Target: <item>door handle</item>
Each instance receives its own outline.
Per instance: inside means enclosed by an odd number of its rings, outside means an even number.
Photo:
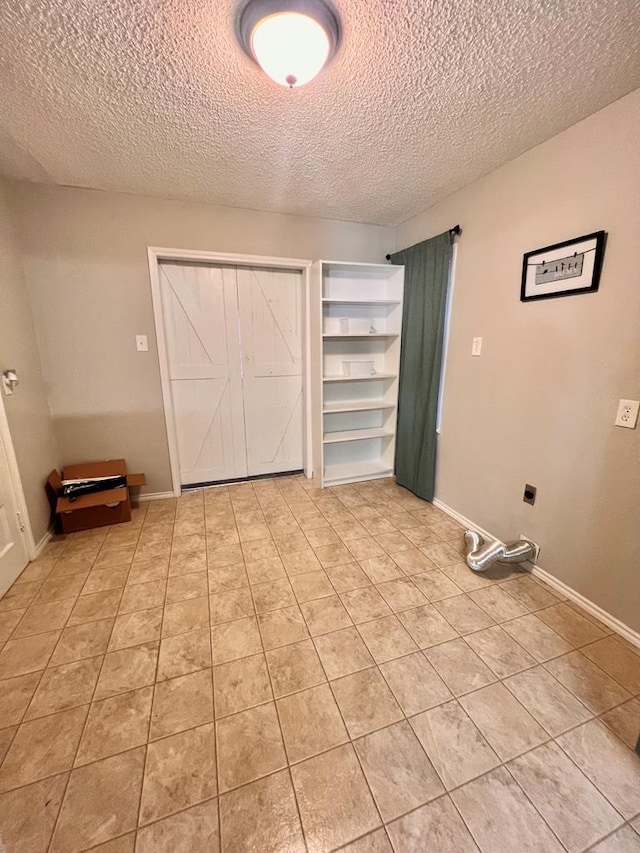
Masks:
[[[2,372],[2,379],[5,395],[11,395],[15,386],[19,383],[18,377],[15,369],[12,368],[6,369]]]

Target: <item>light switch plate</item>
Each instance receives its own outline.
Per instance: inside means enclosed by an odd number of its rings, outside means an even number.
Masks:
[[[640,406],[640,401],[633,400],[621,399],[619,403],[614,425],[635,430]]]
[[[483,341],[483,337],[474,337],[472,343],[471,355],[478,358],[481,354]]]
[[[136,348],[138,352],[148,352],[148,341],[146,335],[136,335]]]

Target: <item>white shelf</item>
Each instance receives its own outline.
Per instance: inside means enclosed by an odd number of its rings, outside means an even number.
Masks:
[[[325,486],[336,485],[343,483],[355,482],[392,476],[393,472],[392,467],[386,465],[380,460],[372,460],[368,461],[344,463],[325,466],[323,481]]]
[[[327,383],[340,382],[368,381],[396,379],[399,375],[396,373],[377,373],[360,376],[346,376],[342,374],[336,375],[327,375],[323,376],[323,382]]]
[[[367,280],[373,277],[389,278],[398,272],[404,270],[404,265],[394,265],[389,263],[379,264],[364,262],[338,261],[327,259],[322,259],[319,263],[323,265],[326,270],[333,271],[342,271],[353,275],[355,271],[361,270]]]
[[[378,332],[374,333],[323,333],[323,339],[333,339],[356,338],[365,339],[396,338],[400,335],[397,333]]]
[[[395,408],[395,403],[388,403],[383,400],[372,399],[374,400],[358,400],[329,402],[325,402],[323,408],[323,414],[347,412],[371,411]]]
[[[394,471],[403,299],[404,267],[377,264],[319,261],[312,266],[310,324],[311,346],[313,462],[314,476],[319,476],[322,486],[344,484],[392,476]],[[343,373],[344,361],[369,362],[355,367],[377,369],[382,372],[350,377]]]
[[[392,437],[394,434],[394,430],[382,428],[363,428],[365,429],[347,430],[325,433],[323,439],[324,444],[338,443],[362,440],[374,438],[381,438]]]
[[[383,299],[371,299],[349,298],[322,298],[322,304],[355,305],[375,306],[382,305],[382,306],[389,305],[397,305],[401,304],[401,300]]]

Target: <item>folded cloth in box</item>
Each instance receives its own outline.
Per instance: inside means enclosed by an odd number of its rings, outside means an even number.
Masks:
[[[108,476],[80,479],[70,479],[62,480],[62,495],[72,501],[82,495],[90,494],[109,490],[117,488],[124,488],[127,484],[127,479],[125,475]]]

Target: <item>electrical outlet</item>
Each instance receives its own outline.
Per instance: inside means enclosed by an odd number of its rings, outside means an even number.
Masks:
[[[472,344],[471,355],[478,358],[481,354],[483,341],[483,337],[473,337]]]
[[[523,501],[531,505],[534,505],[536,500],[537,488],[529,484],[525,484],[523,495]]]
[[[635,429],[638,417],[638,413],[640,405],[640,401],[621,399],[619,403],[615,421],[615,425],[631,429]]]
[[[524,535],[525,534],[520,534],[520,541],[525,540],[534,546],[535,551],[533,559],[530,561],[535,564],[536,564],[538,560],[540,552],[540,546],[536,543],[529,537]]]
[[[136,335],[136,348],[138,352],[148,352],[148,341],[146,335]]]

